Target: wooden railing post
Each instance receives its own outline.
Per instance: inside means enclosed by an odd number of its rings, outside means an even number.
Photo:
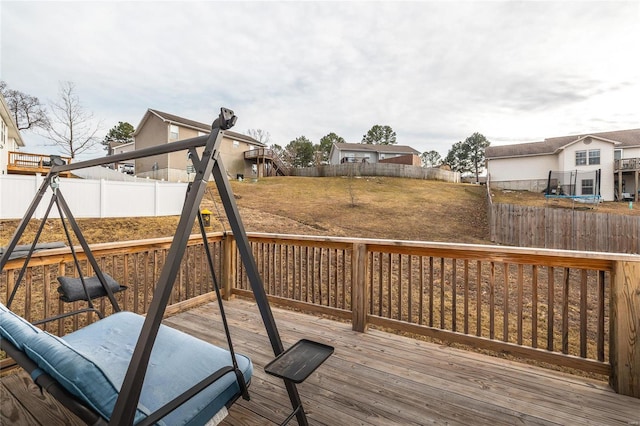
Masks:
[[[611,368],[610,385],[618,393],[634,397],[640,398],[640,262],[619,261],[615,263],[611,289],[610,318],[610,358]]]
[[[224,293],[223,296],[224,300],[229,300],[231,296],[233,286],[234,288],[237,269],[236,243],[233,235],[228,235],[223,240],[223,248],[222,253],[223,253],[221,286]]]
[[[352,259],[352,327],[353,331],[365,332],[368,326],[367,322],[368,306],[368,295],[369,293],[367,285],[367,248],[366,244],[360,243],[353,244]]]

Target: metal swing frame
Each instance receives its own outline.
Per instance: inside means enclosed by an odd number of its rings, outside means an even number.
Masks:
[[[232,128],[237,119],[232,110],[221,108],[218,118],[213,122],[211,134],[167,144],[71,164],[63,164],[55,161],[13,235],[0,260],[0,272],[4,267],[48,189],[61,173],[86,168],[186,150],[190,153],[196,174],[188,188],[180,219],[154,294],[109,422],[110,425],[132,425],[151,353],[188,241],[196,217],[200,222],[199,206],[205,192],[209,178],[213,176],[242,261],[275,356],[281,355],[285,352],[249,242],[231,188],[226,171],[219,157],[219,149],[225,130]],[[283,424],[295,416],[299,425],[309,425],[295,382],[283,378],[293,411]],[[101,283],[112,300],[113,295],[98,272]],[[87,254],[91,250],[80,236],[81,244]],[[63,209],[69,218],[70,211],[62,198]],[[201,157],[195,150],[204,147]]]

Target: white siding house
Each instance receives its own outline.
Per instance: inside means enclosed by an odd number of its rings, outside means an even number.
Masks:
[[[0,175],[6,175],[10,151],[17,151],[21,147],[25,146],[16,124],[13,119],[9,108],[3,96],[0,93]]]
[[[540,192],[546,190],[549,171],[562,172],[588,172],[601,170],[600,193],[604,201],[634,198],[637,202],[640,189],[640,129],[626,130],[551,138],[539,142],[487,147],[485,152],[487,167],[492,185],[499,188],[535,191]],[[587,177],[584,182],[576,182],[576,195],[581,195],[584,187],[585,193],[590,186]]]

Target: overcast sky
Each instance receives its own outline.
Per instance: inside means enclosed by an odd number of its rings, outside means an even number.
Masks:
[[[622,2],[290,2],[18,2],[0,1],[0,76],[10,87],[38,97],[44,102],[56,100],[60,81],[73,81],[83,106],[102,121],[101,137],[120,120],[137,126],[148,107],[210,124],[222,106],[233,108],[239,120],[234,130],[244,134],[249,128],[269,131],[272,142],[283,146],[302,134],[315,143],[330,131],[357,143],[373,124],[389,125],[397,132],[397,142],[423,151],[436,150],[444,157],[452,144],[480,131],[493,145],[542,140],[546,137],[640,127],[640,1]],[[41,152],[41,140],[31,132],[22,133],[29,150]]]

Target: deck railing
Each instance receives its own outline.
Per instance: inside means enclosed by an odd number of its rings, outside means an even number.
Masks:
[[[112,277],[127,289],[114,295],[121,309],[143,314],[147,312],[158,279],[172,240],[167,238],[92,245],[92,251],[102,271]],[[60,248],[34,254],[11,307],[14,312],[33,322],[75,310],[82,306],[86,306],[86,302],[65,303],[59,299],[57,276],[79,277],[69,248]],[[205,295],[210,299],[213,288],[201,238],[191,238],[179,271],[167,311],[171,313],[184,304],[193,303],[195,298]],[[0,275],[0,302],[7,303],[25,259],[17,258],[9,261]],[[96,320],[96,315],[90,313],[43,324],[43,329],[59,335],[64,335]],[[216,267],[220,270],[222,259],[222,236],[214,235],[209,240]],[[77,255],[84,277],[95,275],[82,250],[78,246]],[[107,315],[113,313],[111,305],[102,297],[95,306]]]
[[[249,238],[265,290],[272,302],[305,311],[330,315],[351,321],[354,330],[364,332],[371,326],[439,339],[447,343],[457,343],[532,360],[609,376],[612,386],[621,393],[640,397],[640,256],[472,245],[264,234],[250,234]],[[105,271],[129,289],[116,295],[124,309],[145,313],[171,239],[154,240],[95,245],[94,251]],[[32,258],[20,302],[13,309],[32,321],[61,312],[67,307],[55,297],[55,277],[62,274],[74,275],[70,254],[64,248]],[[169,312],[211,299],[211,283],[201,239],[192,236],[175,288]],[[211,234],[215,264],[225,295],[252,296],[232,235]],[[9,294],[22,262],[13,259],[0,276],[0,298]],[[49,326],[53,332],[65,333],[95,319],[88,316],[79,320],[67,320]]]
[[[18,151],[8,151],[8,170],[11,170],[21,172],[46,172],[52,166],[51,162],[50,155],[40,154],[26,153]],[[71,157],[60,157],[68,165],[71,161]]]
[[[246,151],[244,154],[245,159],[257,160],[259,162],[260,159],[273,161],[274,166],[274,170],[276,173],[279,171],[284,175],[289,175],[290,171],[289,167],[284,163],[277,152],[271,149],[265,148],[257,148],[252,150]]]
[[[640,170],[640,158],[626,158],[624,159],[618,159],[614,160],[614,171]]]

